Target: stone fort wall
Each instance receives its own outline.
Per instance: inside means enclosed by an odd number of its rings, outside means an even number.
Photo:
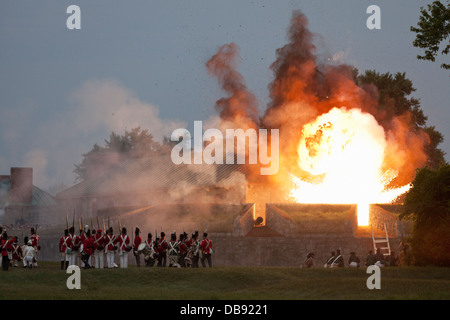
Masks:
[[[234,236],[231,234],[210,234],[210,238],[213,242],[214,253],[213,254],[213,264],[217,266],[289,266],[296,267],[301,266],[307,255],[311,251],[315,253],[316,260],[318,265],[322,266],[330,255],[330,252],[340,248],[346,265],[351,252],[354,251],[363,263],[368,251],[373,249],[372,238],[357,238],[350,234],[344,234],[340,235],[334,234],[307,234],[285,237],[252,237]],[[45,261],[60,261],[60,256],[58,251],[59,235],[47,235],[41,234],[40,238],[41,250],[39,253],[39,259]],[[398,249],[400,242],[400,238],[390,238],[390,245],[392,249],[398,253]],[[134,264],[134,256],[130,253],[129,260],[130,264]]]
[[[263,230],[253,227],[254,208],[250,204],[235,219],[233,225],[233,231],[229,233],[209,233],[209,237],[214,243],[213,264],[217,266],[288,266],[297,267],[301,266],[309,252],[314,252],[317,265],[322,266],[329,257],[331,252],[340,249],[347,266],[350,252],[354,251],[363,263],[369,250],[373,250],[372,235],[358,236],[354,211],[350,210],[347,219],[337,230],[331,221],[328,229],[336,232],[313,232],[315,228],[296,224],[273,205],[269,205],[266,210],[266,227],[270,227],[271,232],[262,237],[260,233],[252,231]],[[371,222],[379,229],[384,230],[384,223],[388,231],[391,250],[399,253],[399,247],[402,236],[408,235],[404,226],[397,217],[381,207],[374,206],[371,210]],[[41,250],[38,258],[45,261],[60,261],[60,256],[58,249],[59,240],[62,235],[50,230],[40,232]],[[130,252],[129,263],[134,264],[134,257]]]

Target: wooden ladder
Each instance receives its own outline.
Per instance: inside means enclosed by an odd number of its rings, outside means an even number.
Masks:
[[[373,242],[374,250],[374,255],[377,251],[377,243],[384,244],[386,245],[384,246],[379,247],[385,257],[390,255],[391,253],[390,245],[389,243],[389,239],[387,231],[386,224],[384,224],[385,236],[385,238],[377,239],[376,240],[373,231],[372,225],[371,224],[371,229]],[[387,253],[386,251],[387,249]]]

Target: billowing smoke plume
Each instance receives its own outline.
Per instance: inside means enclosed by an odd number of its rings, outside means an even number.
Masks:
[[[395,171],[396,177],[390,184],[403,185],[411,182],[416,168],[425,165],[427,158],[424,148],[430,140],[424,131],[413,126],[409,112],[398,115],[384,108],[381,112],[378,102],[378,89],[372,85],[358,85],[355,81],[352,67],[347,65],[330,65],[322,64],[316,53],[314,42],[314,34],[309,31],[307,17],[299,11],[294,11],[288,31],[288,44],[276,50],[276,59],[271,66],[274,76],[273,81],[268,85],[270,101],[260,119],[256,114],[258,108],[254,95],[246,88],[242,75],[235,69],[238,49],[234,43],[221,47],[218,52],[207,64],[208,70],[216,76],[221,86],[230,96],[216,101],[224,126],[271,128],[280,130],[280,170],[277,179],[286,180],[286,176],[293,172],[300,176],[308,176],[298,167],[299,156],[297,151],[303,127],[321,115],[327,113],[334,108],[360,109],[363,113],[370,113],[384,129],[384,137],[387,143],[384,153],[383,169]]]
[[[256,97],[248,90],[243,77],[240,73],[236,71],[239,48],[235,43],[223,45],[219,50],[206,64],[209,72],[217,78],[222,89],[231,96],[219,99],[216,103],[216,108],[220,114],[221,119],[229,124],[228,129],[231,125],[244,130],[251,128],[256,129],[258,126],[258,107]]]

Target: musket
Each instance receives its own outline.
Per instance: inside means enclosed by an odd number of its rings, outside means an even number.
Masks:
[[[134,239],[135,229],[130,231],[132,232],[132,245],[134,248],[134,241],[135,243]],[[137,248],[136,249],[137,251]]]
[[[68,213],[66,213],[66,226],[67,230],[69,230],[68,217]]]
[[[121,233],[122,227],[120,218],[120,214],[118,218],[119,229],[119,233]]]
[[[97,221],[97,228],[100,229],[100,226],[98,216],[96,217]]]
[[[106,234],[106,230],[105,225],[104,216],[103,218],[103,233]]]

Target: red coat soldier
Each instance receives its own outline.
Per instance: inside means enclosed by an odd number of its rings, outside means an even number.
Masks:
[[[130,242],[130,240],[127,234],[127,231],[125,227],[122,228],[122,233],[117,239],[119,256],[120,260],[120,267],[123,268],[127,268],[128,266],[128,252],[131,251],[131,247],[129,246]]]
[[[140,235],[140,229],[137,227],[136,226],[135,233],[135,237],[133,245],[133,253],[135,257],[137,266],[140,267],[140,254],[138,251],[139,246],[142,242],[142,239]]]
[[[83,244],[83,246],[85,241],[88,237],[84,231],[82,230],[80,230],[80,234],[79,239],[80,243],[80,247],[81,249],[81,244]]]
[[[191,260],[193,269],[194,268],[198,268],[199,267],[200,251],[201,251],[200,246],[200,241],[198,238],[198,231],[194,231],[196,232],[191,236],[192,243],[189,249],[189,256]]]
[[[69,262],[69,256],[71,253],[72,247],[73,247],[71,235],[70,237],[68,229],[65,229],[64,231],[65,235],[60,238],[59,246],[59,250],[61,254],[61,270],[66,269],[68,268]]]
[[[78,241],[78,257],[81,259],[82,263],[81,267],[85,267],[83,259],[83,252],[85,252],[84,247],[85,240],[88,238],[86,234],[85,230],[80,229],[80,234],[77,239]]]
[[[12,238],[7,236],[6,232],[3,232],[3,237],[0,243],[1,252],[2,258],[2,264],[3,270],[7,271],[9,268],[10,261],[12,257]]]
[[[185,245],[186,245],[188,249],[193,245],[194,241],[192,237],[190,238],[189,239],[187,234],[185,234]]]
[[[180,233],[180,238],[178,246],[179,250],[179,256],[178,263],[179,263],[181,267],[185,267],[185,258],[187,254],[188,250],[188,246],[186,244],[186,233],[182,233],[181,235]]]
[[[93,254],[94,250],[94,238],[90,234],[89,230],[83,242],[83,250],[86,254],[91,255]]]
[[[105,247],[106,254],[107,260],[107,267],[110,268],[114,268],[114,263],[115,251],[117,248],[116,246],[117,238],[113,233],[113,229],[114,228],[110,227],[106,236]]]
[[[209,235],[205,232],[203,235],[203,239],[200,244],[200,248],[202,253],[201,262],[204,268],[206,265],[205,260],[209,261],[208,262],[209,267],[212,267],[211,255],[212,253],[212,242],[207,236]]]
[[[39,241],[39,237],[37,234],[36,230],[33,228],[31,228],[31,235],[30,239],[32,242],[32,247],[34,247],[36,254],[40,249]],[[37,259],[33,264],[34,267],[37,267]]]
[[[95,264],[95,268],[99,268],[103,269],[104,267],[104,251],[106,243],[106,237],[101,229],[98,229],[96,233],[93,238],[94,238],[94,250]]]
[[[165,239],[165,233],[163,232],[161,232],[161,237],[158,243],[158,250],[157,248],[158,256],[158,266],[161,267],[166,267],[167,251],[168,247],[168,243]]]
[[[91,256],[94,252],[94,239],[91,234],[89,229],[84,237],[83,243],[82,260],[84,264],[84,268],[87,269],[91,268],[90,263],[90,258]]]
[[[35,249],[36,251],[40,250],[39,239],[39,237],[36,232],[34,228],[31,228],[31,235],[30,240],[32,241],[32,245]]]
[[[67,257],[68,255],[69,266],[71,265],[75,265],[76,263],[76,259],[77,257],[80,244],[79,241],[78,236],[75,235],[75,229],[73,226],[69,228],[69,235],[71,238],[71,247],[68,253],[66,250]]]

